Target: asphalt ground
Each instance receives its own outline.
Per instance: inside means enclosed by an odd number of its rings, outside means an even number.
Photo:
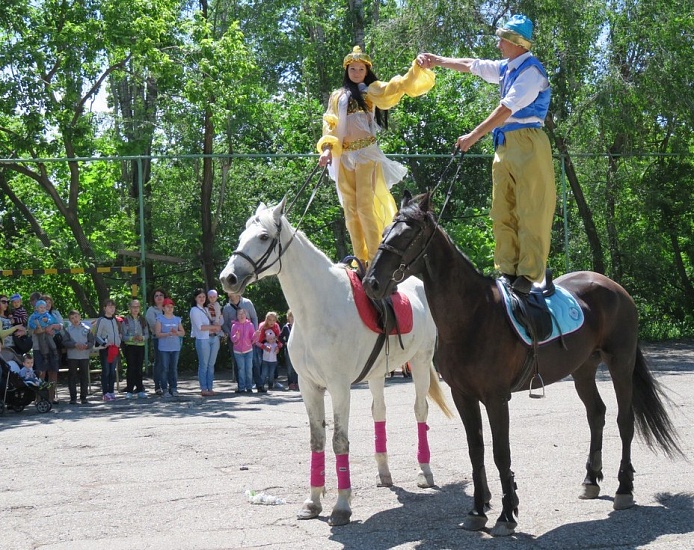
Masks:
[[[398,374],[386,383],[388,446],[394,487],[378,488],[369,392],[364,383],[353,388],[350,433],[350,458],[353,492],[351,525],[331,528],[326,520],[337,497],[333,450],[326,449],[327,490],[320,519],[298,521],[295,516],[308,494],[310,449],[307,417],[299,392],[274,391],[267,394],[235,395],[227,372],[220,373],[216,398],[199,398],[194,379],[181,380],[181,397],[167,401],[154,397],[105,403],[92,396],[87,406],[62,404],[42,415],[33,406],[20,413],[9,411],[0,419],[0,549],[211,549],[256,548],[323,549],[432,549],[455,548],[507,549],[633,548],[694,549],[694,479],[691,462],[656,455],[637,439],[633,447],[636,507],[616,513],[611,507],[620,455],[614,395],[607,372],[599,372],[599,388],[608,408],[603,457],[605,477],[600,498],[586,502],[577,498],[585,472],[589,435],[584,411],[569,379],[547,387],[546,399],[532,399],[517,393],[510,402],[512,457],[520,501],[517,533],[507,538],[492,538],[488,531],[468,532],[458,527],[472,504],[471,470],[461,420],[449,420],[432,404],[429,419],[432,468],[437,486],[424,490],[416,486],[416,425],[413,412],[414,386]],[[653,372],[672,398],[670,412],[686,456],[694,457],[694,342],[645,347]],[[493,526],[500,509],[500,487],[493,463],[489,430],[485,424],[489,483],[493,494],[489,525]],[[275,505],[250,504],[247,489],[286,501]]]

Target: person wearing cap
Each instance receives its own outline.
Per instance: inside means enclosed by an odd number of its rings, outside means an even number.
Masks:
[[[181,340],[185,333],[180,317],[174,315],[174,301],[168,297],[163,300],[163,314],[157,315],[155,326],[155,332],[159,349],[159,357],[161,361],[160,380],[160,386],[165,398],[178,396],[177,382],[178,378],[178,364],[181,347]]]
[[[14,325],[11,318],[9,306],[10,302],[9,297],[0,293],[0,340],[5,348],[13,346],[13,335],[22,336],[26,333],[26,327],[20,324]]]
[[[465,152],[487,133],[492,132],[495,155],[492,168],[493,187],[491,215],[495,240],[494,265],[517,293],[528,294],[534,283],[544,279],[551,238],[551,227],[555,209],[556,193],[551,147],[547,136],[542,128],[550,103],[550,87],[546,71],[538,59],[531,54],[533,24],[525,15],[515,15],[495,31],[503,60],[483,60],[471,58],[449,58],[427,53],[420,54],[416,61],[423,67],[439,66],[478,76],[488,82],[500,85],[500,102],[490,115],[469,133],[458,137],[456,145]]]
[[[48,310],[48,304],[44,299],[38,299],[34,305],[34,311],[28,320],[28,327],[31,332],[34,343],[35,358],[41,357],[41,360],[36,362],[34,369],[42,374],[51,384],[49,388],[49,398],[53,404],[57,404],[55,384],[56,386],[60,364],[60,358],[55,341],[53,337],[53,331],[57,329],[58,324],[55,318]]]
[[[10,296],[11,312],[12,325],[20,325],[27,326],[28,318],[28,313],[22,304],[22,299],[20,294],[15,293]]]
[[[218,292],[214,289],[207,290],[207,305],[208,313],[213,324],[219,325],[221,327],[224,321],[222,313],[222,308],[218,300]],[[224,338],[224,332],[218,331],[214,337]]]
[[[395,77],[387,82],[378,80],[372,69],[372,59],[356,45],[343,61],[344,74],[342,87],[331,94],[323,120],[323,135],[317,143],[320,166],[329,166],[330,176],[336,183],[339,198],[344,210],[345,222],[352,244],[354,255],[365,264],[372,259],[380,243],[383,229],[391,222],[398,209],[389,189],[406,175],[407,169],[400,163],[387,159],[377,144],[376,136],[381,127],[387,128],[388,109],[396,105],[404,95],[414,97],[424,94],[434,86],[435,78],[433,72],[422,68],[415,61],[405,75]]]

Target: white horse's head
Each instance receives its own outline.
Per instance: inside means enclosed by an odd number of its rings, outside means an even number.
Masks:
[[[248,284],[279,273],[281,265],[279,261],[283,250],[283,241],[290,236],[291,232],[287,221],[283,218],[286,201],[286,196],[276,207],[268,207],[262,203],[258,206],[256,213],[247,220],[246,228],[240,236],[238,248],[232,253],[226,266],[220,275],[220,281],[225,291],[242,294]]]

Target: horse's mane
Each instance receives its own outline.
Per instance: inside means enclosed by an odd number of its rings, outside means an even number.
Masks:
[[[273,237],[277,237],[277,228],[273,216],[274,206],[270,206],[260,211],[255,215],[248,219],[246,226],[248,227],[257,222],[267,233]],[[325,257],[328,262],[333,263],[324,252],[315,246],[302,230],[294,228],[283,214],[281,219],[285,229],[292,233],[296,233],[295,237],[300,237],[301,241],[313,249],[318,253]]]
[[[418,222],[423,222],[429,219],[441,233],[451,246],[465,261],[474,270],[481,276],[488,280],[493,281],[492,277],[487,276],[472,262],[468,256],[458,245],[438,222],[435,218],[431,198],[431,191],[415,196],[400,208],[399,214],[407,219]]]

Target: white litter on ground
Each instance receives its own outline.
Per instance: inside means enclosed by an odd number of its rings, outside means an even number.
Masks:
[[[272,495],[267,494],[263,492],[257,493],[251,490],[246,490],[245,494],[248,500],[251,504],[274,505],[286,504],[286,500]]]

